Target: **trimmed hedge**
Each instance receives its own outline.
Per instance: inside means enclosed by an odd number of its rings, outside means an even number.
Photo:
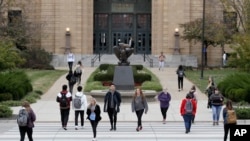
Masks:
[[[242,72],[240,73],[236,73],[228,76],[218,84],[218,87],[222,94],[229,99],[230,99],[235,102],[245,101],[249,103],[250,103],[250,84],[249,86],[250,80],[250,74]]]
[[[32,84],[31,83],[28,77],[25,72],[21,71],[11,71],[9,72],[4,72],[0,73],[0,92],[2,96],[0,96],[4,99],[6,99],[8,97],[10,98],[10,96],[8,96],[6,98],[6,93],[8,93],[12,95],[12,100],[20,100],[30,92],[33,90]]]

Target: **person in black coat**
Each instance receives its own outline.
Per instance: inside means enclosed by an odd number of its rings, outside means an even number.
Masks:
[[[101,119],[101,113],[100,106],[96,103],[96,99],[94,98],[92,98],[88,107],[87,108],[87,119],[89,119],[92,127],[93,133],[93,140],[91,141],[96,141],[96,129],[98,124]]]
[[[66,77],[67,81],[68,79],[68,84],[69,90],[72,95],[73,92],[73,88],[76,83],[76,77],[73,72],[74,71],[70,70]]]
[[[115,90],[115,85],[112,84],[110,87],[110,91],[107,92],[104,99],[104,112],[108,112],[108,114],[110,121],[111,126],[110,131],[115,130],[116,130],[117,114],[120,110],[121,96],[119,92]]]

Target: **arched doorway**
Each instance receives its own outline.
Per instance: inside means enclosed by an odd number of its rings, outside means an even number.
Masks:
[[[133,37],[135,44],[135,53],[140,54],[146,53],[147,54],[151,54],[151,0],[94,0],[94,32],[93,53],[100,53],[113,54],[113,46],[118,45],[118,42],[128,43],[129,37]]]

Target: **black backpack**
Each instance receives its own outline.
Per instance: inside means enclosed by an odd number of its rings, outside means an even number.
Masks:
[[[183,77],[184,75],[184,70],[178,70],[178,77]]]
[[[72,75],[70,78],[69,82],[72,86],[73,85],[76,83],[76,76]]]
[[[68,103],[67,99],[66,94],[61,93],[62,96],[60,100],[60,107],[65,107],[65,109],[68,105]]]

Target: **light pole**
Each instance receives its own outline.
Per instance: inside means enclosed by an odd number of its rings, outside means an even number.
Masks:
[[[204,65],[204,52],[203,54],[204,46],[204,41],[205,27],[205,0],[203,0],[203,13],[202,28],[202,38],[201,42],[202,40],[201,54],[201,79],[203,79],[203,71],[204,67],[203,69]]]
[[[175,30],[175,35],[174,33],[175,37],[175,41],[174,54],[179,55],[180,53],[179,40],[179,35],[180,37],[179,30],[177,27]]]
[[[71,36],[70,32],[70,28],[67,27],[66,29],[65,38],[66,36],[65,49],[65,53],[69,52],[70,50],[71,45],[69,44],[71,44],[70,41],[70,36]]]

